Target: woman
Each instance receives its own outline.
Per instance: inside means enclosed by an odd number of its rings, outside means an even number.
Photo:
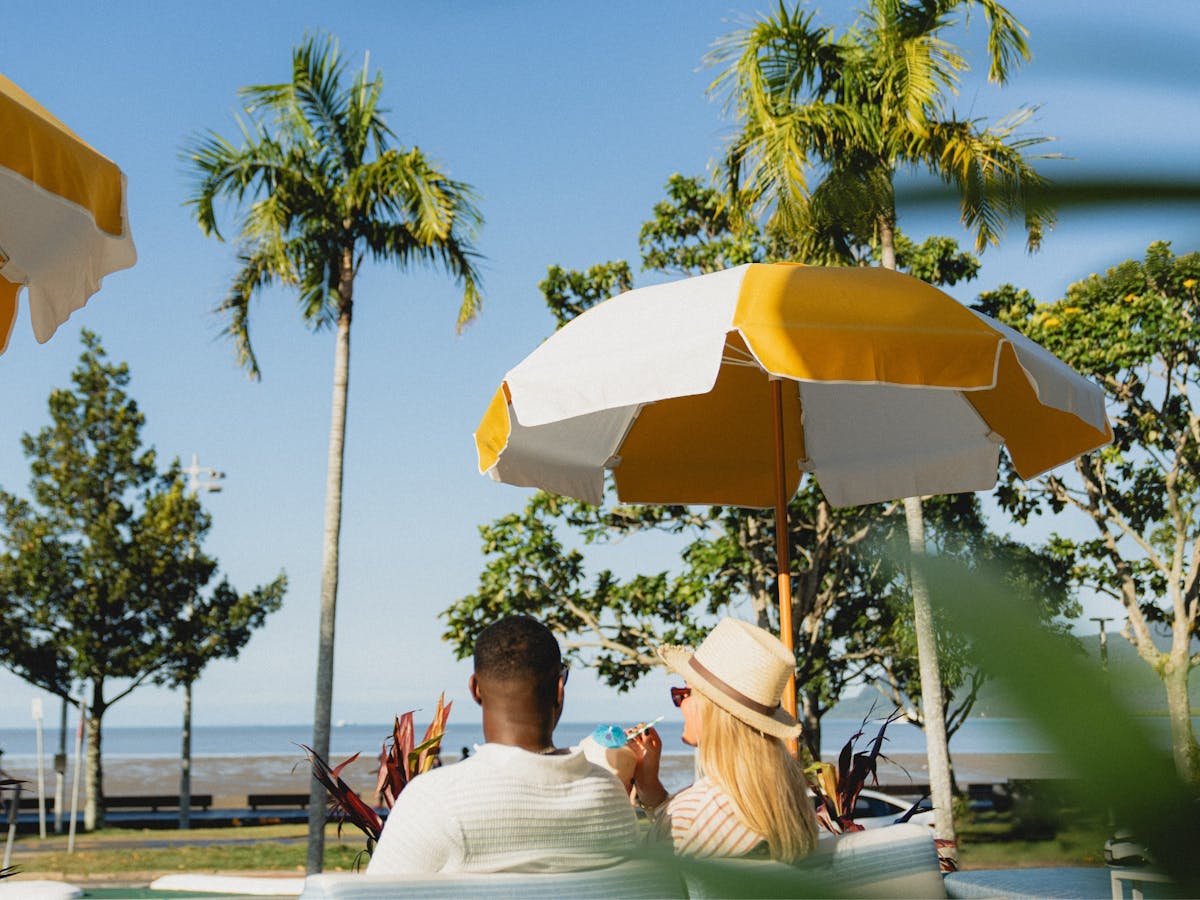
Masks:
[[[773,859],[790,863],[807,855],[815,847],[817,829],[813,806],[801,767],[783,742],[800,734],[799,724],[779,704],[795,658],[772,634],[747,623],[727,618],[720,622],[694,652],[684,647],[664,646],[657,650],[667,667],[684,678],[686,687],[671,687],[672,698],[684,716],[683,741],[697,748],[699,778],[693,785],[670,797],[659,779],[662,740],[653,728],[632,741],[639,758],[634,778],[638,802],[648,812],[658,833],[671,836],[676,853],[704,857],[737,857],[767,854]]]

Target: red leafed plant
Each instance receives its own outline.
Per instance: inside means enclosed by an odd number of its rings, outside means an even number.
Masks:
[[[356,753],[333,768],[309,746],[301,744],[311,765],[314,777],[323,785],[329,794],[330,813],[337,820],[339,838],[343,823],[347,821],[360,829],[368,838],[370,849],[382,834],[383,820],[379,813],[359,797],[340,777],[341,771],[356,760],[360,754]]]
[[[399,794],[412,779],[431,768],[439,755],[441,742],[452,703],[444,703],[444,694],[439,696],[436,711],[421,743],[413,746],[414,727],[413,722],[414,710],[396,717],[392,736],[384,743],[375,797],[390,810]],[[335,767],[331,766],[310,747],[299,745],[305,750],[315,778],[327,789],[331,814],[338,822],[338,833],[340,837],[342,824],[348,822],[361,830],[368,837],[368,853],[373,849],[382,832],[384,819],[377,810],[365,802],[340,777],[341,771],[356,760],[360,754],[356,753]]]
[[[816,819],[828,831],[835,834],[862,830],[862,826],[854,822],[852,814],[859,795],[869,776],[877,784],[877,759],[888,759],[881,754],[887,726],[903,716],[900,710],[895,711],[885,719],[865,751],[854,751],[855,744],[862,737],[874,710],[873,706],[856,732],[849,739],[841,750],[836,769],[831,763],[817,762],[805,769],[810,788],[817,799]],[[915,807],[904,816],[915,811]]]
[[[444,694],[439,696],[434,716],[421,742],[414,745],[415,732],[412,711],[396,718],[392,736],[383,745],[376,792],[377,797],[390,809],[399,794],[413,778],[429,770],[439,758],[441,741],[452,704],[444,704]]]

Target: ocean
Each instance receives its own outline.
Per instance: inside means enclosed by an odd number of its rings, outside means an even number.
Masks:
[[[311,741],[310,725],[196,726],[193,733],[193,791],[218,795],[218,804],[237,806],[248,792],[284,793],[306,791],[308,768],[299,744]],[[950,741],[957,776],[965,783],[1000,783],[1012,778],[1064,777],[1066,768],[1027,721],[1017,719],[982,718],[969,720]],[[178,781],[181,736],[179,727],[110,727],[104,730],[105,787],[112,793],[151,793],[173,791]],[[387,724],[348,723],[332,729],[330,762],[336,764],[359,752],[360,760],[342,774],[358,791],[369,791],[374,785],[378,754],[391,729]],[[880,765],[880,782],[894,785],[919,784],[929,779],[923,731],[905,722],[896,722],[887,728],[884,755],[891,760]],[[695,780],[694,753],[681,740],[682,722],[676,719],[658,724],[665,745],[661,777],[668,790],[678,790]],[[11,774],[32,781],[38,769],[34,728],[0,728],[1,765]],[[480,724],[473,722],[450,723],[441,750],[445,763],[457,762],[464,747],[469,749],[483,740]],[[823,722],[823,758],[831,760],[861,724],[860,720],[828,719]],[[595,729],[596,722],[566,722],[559,725],[555,737],[560,746],[574,744]],[[44,731],[44,771],[53,784],[53,755],[59,743],[56,727]],[[1169,743],[1167,719],[1153,716],[1145,721],[1165,749]],[[880,726],[870,724],[856,748],[864,750]],[[68,754],[74,754],[74,731],[68,735]],[[426,724],[418,720],[418,739]]]
[[[311,742],[311,726],[306,725],[198,726],[193,729],[192,754],[196,757],[241,758],[303,754],[297,745]],[[1002,754],[1048,753],[1049,747],[1026,721],[1016,719],[969,719],[951,741],[952,753]],[[105,760],[179,758],[181,737],[178,726],[166,727],[105,727],[103,749]],[[331,760],[336,762],[360,751],[364,757],[376,755],[391,732],[389,725],[350,723],[331,729]],[[34,728],[0,728],[0,747],[5,765],[21,766],[33,764],[36,758],[36,738]],[[924,733],[916,726],[900,721],[888,726],[884,753],[925,753]],[[470,748],[484,740],[479,723],[449,723],[443,742],[443,754],[456,758],[463,747]],[[860,720],[825,719],[822,724],[823,754],[835,754],[861,725]],[[662,736],[665,754],[691,754],[691,750],[681,742],[682,721],[662,721],[656,726]],[[591,732],[597,723],[560,723],[555,736],[560,745],[574,744]],[[58,749],[58,727],[44,728],[44,751],[48,758]],[[870,724],[857,746],[863,750],[879,728]],[[67,734],[67,754],[74,753],[74,728]],[[418,740],[428,722],[417,721]]]

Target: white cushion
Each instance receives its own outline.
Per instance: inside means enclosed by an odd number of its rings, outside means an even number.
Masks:
[[[0,880],[0,897],[24,900],[67,900],[67,898],[78,898],[83,896],[82,888],[63,882],[31,879],[26,880],[16,876]]]
[[[880,898],[946,898],[931,830],[925,826],[902,824],[825,838],[819,842],[815,852],[794,866],[769,861],[749,860],[717,860],[692,864],[684,869],[689,897],[700,899],[729,897],[735,890],[744,896],[771,897],[804,896],[835,896]]]
[[[416,898],[430,897],[525,898],[617,898],[683,898],[687,896],[680,878],[668,869],[644,862],[630,862],[608,868],[570,873],[484,873],[399,875],[325,874],[308,876],[300,900],[388,900],[395,897]]]
[[[297,896],[304,889],[305,879],[301,877],[279,877],[237,876],[181,873],[163,876],[152,882],[150,888],[156,890],[196,893],[203,892],[266,896]]]
[[[729,896],[732,883],[740,894],[748,896],[790,896],[802,885],[807,895],[822,896],[827,893],[866,898],[946,898],[931,830],[924,825],[904,824],[848,834],[819,842],[817,852],[794,867],[768,861],[748,860],[676,860],[662,864],[649,861],[635,861],[604,869],[562,874],[519,873],[410,875],[317,874],[306,879],[301,900],[384,900],[391,897],[572,898],[640,898],[681,897],[700,898]]]

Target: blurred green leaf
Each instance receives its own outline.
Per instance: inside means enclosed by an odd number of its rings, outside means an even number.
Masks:
[[[1062,766],[1062,777],[1076,780],[1081,802],[1100,812],[1111,808],[1119,825],[1129,828],[1151,851],[1158,865],[1176,880],[1184,896],[1200,896],[1200,871],[1195,864],[1195,850],[1200,844],[1200,803],[1177,773],[1165,747],[1151,737],[1142,721],[1112,700],[1099,670],[1075,651],[1064,636],[1045,631],[1037,625],[1036,608],[1029,599],[1013,592],[997,571],[970,574],[958,564],[940,559],[927,559],[923,564],[934,605],[971,640],[981,664],[989,670],[1051,745]]]

